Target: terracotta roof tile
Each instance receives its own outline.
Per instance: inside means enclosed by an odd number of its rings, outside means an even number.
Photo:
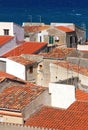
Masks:
[[[2,71],[0,71],[0,78],[6,77],[4,78],[9,78],[13,79],[17,77],[15,76]]]
[[[45,25],[42,26],[24,26],[24,31],[29,33],[33,32],[37,32],[48,29],[49,28],[51,27],[48,25],[43,26]]]
[[[73,71],[79,73],[83,75],[88,76],[88,68],[84,68],[79,66],[75,64],[70,63],[66,61],[59,61],[54,64],[56,64],[60,66]]]
[[[19,63],[25,65],[32,64],[36,62],[32,60],[30,60],[21,56],[11,56],[13,57],[8,57],[9,59]]]
[[[61,48],[57,48],[51,49],[53,50],[47,53],[46,53],[41,54],[43,53],[39,54],[42,55],[46,57],[55,58],[64,58],[65,57],[70,53],[76,49],[72,48],[69,48],[59,47]]]
[[[54,27],[65,32],[73,32],[75,31],[69,28],[70,27],[61,26],[58,26]]]
[[[12,50],[3,55],[5,57],[18,56],[22,54],[32,54],[37,53],[37,51],[41,49],[46,46],[47,46],[47,43],[43,42],[24,42],[24,43],[18,46]]]
[[[6,43],[12,39],[14,38],[11,36],[0,36],[0,46],[4,45]]]
[[[79,89],[76,89],[76,99],[79,100],[84,101],[88,101],[88,92],[83,91]]]
[[[1,71],[0,72],[0,83],[7,79],[11,81],[17,82],[16,81],[23,84],[26,83],[25,81],[15,76],[5,72]]]
[[[35,98],[40,94],[48,88],[41,87],[36,85],[31,86],[33,85],[29,83],[25,85],[17,85],[10,87],[9,87],[5,89],[4,89],[2,93],[0,93],[0,107],[1,111],[4,107],[4,109],[6,108],[16,110],[21,110],[23,108]]]
[[[83,129],[87,130],[88,128],[88,104],[87,102],[81,103],[83,102],[78,103],[80,102],[76,102],[74,103],[73,103],[71,107],[69,109],[65,110],[58,109],[54,108],[45,107],[41,108],[38,112],[34,113],[34,115],[33,115],[26,121],[25,125],[30,126],[37,127],[46,128],[50,129],[49,128],[61,130],[85,130]],[[85,111],[82,111],[86,108],[85,107],[87,107]],[[82,108],[83,106],[83,109],[80,108]]]
[[[58,127],[56,126],[61,124],[59,122],[63,113],[63,110],[54,108],[46,107],[42,107],[38,112],[34,113],[34,115],[29,118],[26,122],[25,125],[29,126],[27,125],[40,127],[49,128],[56,128]]]
[[[85,114],[85,111],[88,116],[88,101],[83,101],[79,100],[81,101],[76,101],[71,105],[70,106],[67,110],[68,111],[80,112]]]

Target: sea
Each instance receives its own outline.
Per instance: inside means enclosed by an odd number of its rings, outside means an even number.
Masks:
[[[3,22],[14,22],[21,25],[24,23],[22,22],[44,22],[45,24],[49,24],[54,22],[59,23],[73,23],[85,29],[86,29],[86,37],[88,37],[88,1],[86,0],[82,1],[78,0],[20,0],[0,0],[0,21]]]

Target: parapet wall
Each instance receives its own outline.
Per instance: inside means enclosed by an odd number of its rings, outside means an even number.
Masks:
[[[0,130],[53,130],[50,128],[51,129],[46,128],[34,127],[29,127],[31,126],[26,127],[28,126],[19,125],[9,124],[5,124],[1,123],[0,126]]]

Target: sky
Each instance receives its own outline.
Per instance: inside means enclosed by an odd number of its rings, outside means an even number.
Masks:
[[[52,6],[56,6],[54,7],[60,6],[67,7],[65,6],[71,7],[75,7],[73,6],[80,7],[78,6],[83,7],[87,7],[88,5],[88,0],[20,0],[22,1],[18,0],[7,0],[3,1],[5,0],[0,0],[0,5],[3,6],[11,6],[15,7],[13,6],[19,7],[20,7],[20,8],[24,6],[28,7],[32,6],[36,7],[35,6],[39,7],[37,6],[45,6],[43,7]]]

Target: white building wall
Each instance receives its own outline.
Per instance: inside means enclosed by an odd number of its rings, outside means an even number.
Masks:
[[[4,35],[4,31],[2,30],[7,29],[9,29],[9,35],[11,36],[15,36],[16,37],[18,41],[23,41],[24,39],[24,30],[21,26],[16,24],[12,22],[0,22],[0,35]]]
[[[84,51],[87,50],[88,52],[88,45],[77,45],[77,49],[80,50]]]
[[[54,107],[65,108],[65,109],[69,107],[76,99],[75,98],[75,86],[71,85],[61,84],[49,83],[49,93],[51,93],[51,106]]]
[[[24,80],[25,80],[26,76],[25,78],[25,66],[16,62],[9,59],[7,59],[6,68],[6,72],[15,76]]]
[[[0,22],[0,35],[4,35],[4,31],[2,30],[7,29],[9,29],[9,34],[10,36],[14,36],[13,31],[13,22]]]
[[[38,32],[38,42],[40,42],[40,35],[42,40],[41,42],[44,42],[44,35],[48,35],[48,33],[45,29],[43,32],[42,30],[39,34]]]
[[[6,53],[12,49],[16,47],[16,42],[14,37],[13,39],[12,39],[6,43],[4,45],[0,46],[0,56]]]

